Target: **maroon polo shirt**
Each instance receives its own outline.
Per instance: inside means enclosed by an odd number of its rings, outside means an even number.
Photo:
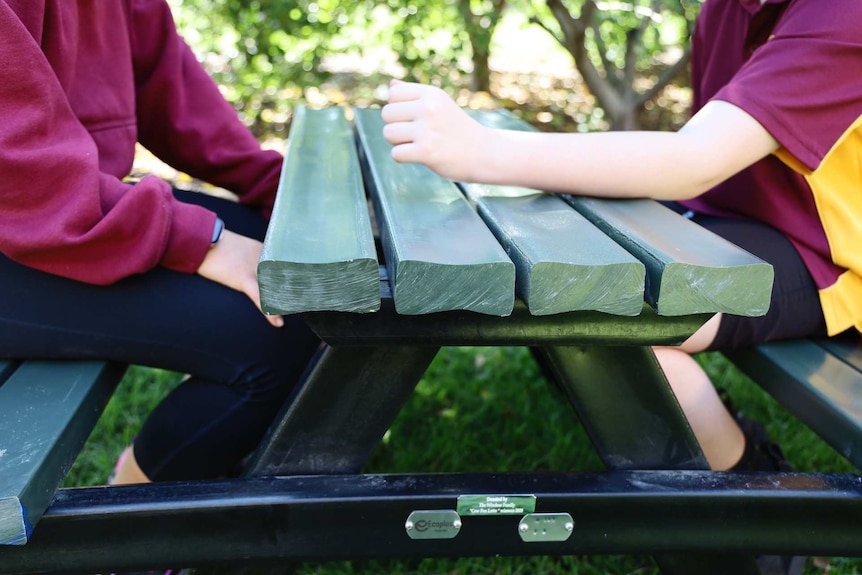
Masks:
[[[684,202],[687,207],[708,214],[759,219],[782,231],[799,251],[818,286],[830,334],[855,326],[862,329],[862,129],[862,83],[857,72],[862,68],[862,3],[858,0],[768,0],[762,7],[759,0],[707,0],[702,7],[693,40],[692,71],[694,112],[713,99],[727,101],[746,111],[765,127],[782,147],[778,152],[754,164],[696,199]]]

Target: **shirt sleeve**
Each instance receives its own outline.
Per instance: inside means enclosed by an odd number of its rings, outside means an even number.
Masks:
[[[715,99],[727,101],[745,110],[761,123],[795,159],[808,169],[814,171],[825,156],[862,113],[862,85],[857,72],[862,68],[862,2],[855,0],[831,0],[826,3],[815,0],[797,0],[789,5],[767,41],[756,49],[745,64],[727,85],[716,94]]]
[[[170,9],[165,0],[133,0],[133,49],[140,142],[164,162],[189,175],[227,189],[239,195],[241,202],[270,211],[273,205],[282,163],[282,155],[274,151],[265,151],[220,92],[217,86],[197,60],[189,47],[177,33]]]
[[[5,0],[0,0],[0,118],[0,251],[8,257],[30,267],[89,283],[107,284],[161,265],[188,273],[196,270],[209,248],[209,234],[216,216],[207,210],[175,201],[170,185],[151,176],[132,186],[100,170],[97,146],[73,111],[58,79],[35,37],[42,32],[29,29]]]

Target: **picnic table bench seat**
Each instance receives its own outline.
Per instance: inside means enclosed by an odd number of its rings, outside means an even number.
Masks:
[[[52,361],[16,361],[0,360],[0,545],[24,545],[30,538],[32,530],[53,498],[58,487],[69,470],[125,370],[122,366],[104,362]]]
[[[766,343],[754,348],[724,353],[731,361],[808,427],[857,468],[862,469],[862,339],[855,333],[827,339],[809,339]]]
[[[150,485],[59,489],[25,545],[0,547],[0,574],[149,569],[186,565],[240,573],[243,565],[263,566],[308,560],[612,553],[651,553],[664,574],[756,575],[755,553],[862,554],[862,475],[819,473],[712,473],[649,346],[680,344],[716,312],[756,316],[768,309],[772,267],[652,201],[560,197],[525,189],[448,182],[421,166],[395,163],[383,138],[379,109],[298,108],[293,120],[278,194],[259,267],[262,308],[270,314],[300,314],[326,345],[250,460],[244,478]],[[442,346],[518,345],[533,349],[588,433],[607,470],[601,472],[364,474],[361,470]],[[802,420],[832,436],[841,452],[855,458],[857,444],[844,440],[852,426],[829,414],[841,401],[823,400],[816,417]],[[512,129],[529,129],[507,113],[476,113],[483,122]],[[478,503],[510,498],[517,512],[474,513]],[[842,365],[858,367],[858,350],[843,356]]]

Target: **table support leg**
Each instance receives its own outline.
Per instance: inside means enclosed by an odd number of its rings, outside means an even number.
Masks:
[[[284,475],[357,473],[373,452],[396,417],[439,350],[436,346],[376,346],[332,347],[324,345],[293,397],[288,401],[248,466],[246,475]],[[273,565],[259,564],[247,566],[208,567],[194,570],[194,575],[284,575],[293,573],[297,566],[286,562],[279,562]]]
[[[284,475],[356,473],[370,456],[405,403],[411,396],[416,385],[435,356],[440,347],[386,345],[382,346],[325,347],[294,397],[287,404],[250,463],[247,475]]]
[[[709,469],[708,463],[650,347],[578,347],[560,346],[539,348],[533,350],[543,369],[567,395],[606,467],[613,470]],[[758,570],[752,557],[738,555],[720,554],[707,556],[663,554],[654,558],[664,575],[723,575],[730,573],[741,575],[758,575]]]
[[[708,469],[708,464],[650,348],[640,347],[550,347],[534,349],[549,375],[553,377],[570,400],[606,467],[619,470]]]

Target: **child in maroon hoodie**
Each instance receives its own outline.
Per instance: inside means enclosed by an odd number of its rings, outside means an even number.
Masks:
[[[166,0],[0,0],[0,278],[0,356],[63,359],[106,359],[167,369],[191,375],[153,411],[117,473],[117,482],[206,478],[228,474],[255,445],[295,383],[320,342],[298,318],[265,317],[259,310],[256,268],[281,168],[281,155],[261,148],[178,35]],[[178,191],[154,176],[127,183],[137,141],[174,168],[238,194],[239,203],[202,194]]]

